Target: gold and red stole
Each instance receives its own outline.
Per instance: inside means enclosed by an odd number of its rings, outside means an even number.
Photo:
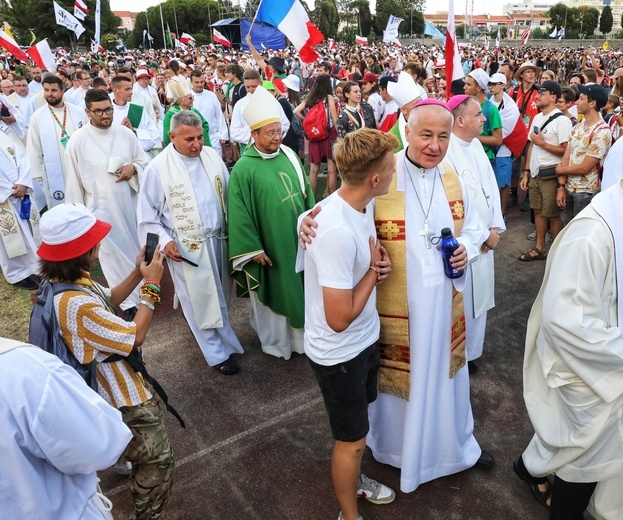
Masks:
[[[392,274],[385,282],[377,287],[377,305],[381,326],[379,343],[381,352],[380,391],[408,400],[410,393],[410,358],[409,317],[407,287],[407,253],[405,219],[405,192],[397,191],[397,175],[394,175],[388,194],[376,199],[375,214],[375,222],[378,238],[386,249],[392,262]],[[466,340],[463,295],[453,287],[449,378],[453,378],[458,370],[466,364],[465,347]],[[463,195],[458,175],[446,164],[442,163],[445,173],[440,175],[454,222],[454,236],[461,235],[464,219]]]

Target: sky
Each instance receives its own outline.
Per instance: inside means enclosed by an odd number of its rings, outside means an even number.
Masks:
[[[481,14],[501,15],[503,4],[507,2],[503,0],[474,0],[474,15]],[[448,7],[448,0],[426,0],[425,9],[425,13],[429,13],[433,14],[439,11],[447,11]],[[151,6],[157,5],[164,0],[131,0],[131,10],[134,12],[140,12]],[[127,10],[129,4],[128,0],[110,0],[111,9],[114,11]],[[455,14],[464,14],[466,4],[465,0],[455,0]],[[313,0],[308,0],[307,4],[311,7],[313,4]],[[375,0],[371,0],[371,4],[375,5]]]

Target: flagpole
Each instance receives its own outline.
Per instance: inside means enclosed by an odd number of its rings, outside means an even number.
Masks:
[[[252,31],[252,29],[257,17],[257,15],[261,7],[262,3],[263,0],[260,0],[258,6],[251,24],[249,30],[248,34],[250,35]]]
[[[146,18],[147,32],[148,38],[147,38],[150,50],[151,50],[152,47],[151,46],[150,34],[149,21],[148,11],[146,9]]]
[[[167,50],[166,41],[165,31],[164,26],[162,10],[162,4],[160,4],[160,14],[162,30],[163,38],[164,50]]]
[[[176,33],[179,40],[180,35],[178,25],[176,14],[176,9],[175,2],[173,2],[174,14],[175,23],[176,29]]]

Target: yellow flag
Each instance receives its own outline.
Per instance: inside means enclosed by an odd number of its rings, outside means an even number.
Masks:
[[[3,30],[11,39],[15,40],[14,36],[13,36],[8,23],[6,22],[4,22],[4,26]]]
[[[608,41],[605,41],[602,47],[602,49],[607,51],[609,49],[609,45]]]

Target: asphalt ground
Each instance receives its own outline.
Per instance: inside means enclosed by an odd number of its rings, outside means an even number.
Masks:
[[[336,520],[339,510],[330,479],[330,462],[333,443],[321,395],[306,358],[300,354],[287,361],[262,354],[258,339],[248,323],[248,300],[234,299],[230,312],[231,322],[246,352],[235,359],[242,366],[239,375],[225,377],[207,365],[179,310],[172,310],[172,287],[170,281],[164,285],[166,295],[151,327],[144,349],[150,370],[164,386],[171,402],[184,417],[187,425],[184,431],[169,413],[166,424],[177,461],[174,490],[166,511],[165,519],[224,520]],[[411,519],[416,520],[547,520],[548,512],[533,499],[528,486],[514,475],[511,462],[522,452],[533,434],[522,398],[522,369],[526,322],[544,273],[545,261],[522,263],[516,258],[535,244],[525,238],[532,229],[528,212],[520,212],[517,205],[508,211],[507,230],[496,252],[496,307],[489,312],[484,356],[478,361],[479,372],[471,377],[471,396],[475,420],[475,434],[482,447],[494,455],[497,463],[490,470],[474,469],[426,483],[409,495],[399,491],[399,470],[376,462],[366,449],[361,471],[397,490],[397,499],[390,505],[378,506],[360,500],[360,512],[365,520]],[[107,470],[100,474],[103,491],[114,502],[114,519],[128,519],[133,509],[126,478]]]

